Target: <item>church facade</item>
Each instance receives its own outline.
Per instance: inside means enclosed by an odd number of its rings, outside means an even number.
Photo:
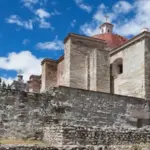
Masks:
[[[102,33],[89,37],[71,33],[65,38],[64,43],[64,56],[57,60],[53,60],[46,58],[41,62],[42,70],[41,77],[37,80],[32,79],[29,83],[31,88],[29,90],[33,92],[38,92],[39,88],[42,93],[50,89],[51,87],[64,86],[89,90],[109,93],[130,96],[148,99],[150,98],[150,32],[146,29],[142,30],[138,35],[130,39],[128,39],[120,35],[113,33],[113,24],[106,22],[100,26],[100,32]]]

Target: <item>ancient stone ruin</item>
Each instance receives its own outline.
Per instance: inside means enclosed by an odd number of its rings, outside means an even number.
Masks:
[[[150,101],[139,98],[130,97],[98,92],[84,90],[66,87],[51,88],[48,93],[30,93],[13,90],[0,89],[0,94],[0,135],[1,139],[10,140],[38,141],[45,143],[42,145],[37,145],[33,144],[27,145],[26,144],[20,145],[6,145],[2,143],[0,149],[8,149],[12,150],[17,149],[29,150],[38,149],[43,150],[47,149],[70,150],[149,150],[150,148]]]
[[[41,62],[42,67],[42,71],[40,75],[31,75],[28,82],[24,83],[22,74],[18,76],[18,80],[13,82],[10,89],[4,88],[0,89],[0,131],[1,145],[0,150],[58,150],[150,150],[150,32],[144,30],[139,34],[129,40],[119,35],[113,33],[113,24],[106,22],[99,27],[102,33],[91,37],[70,33],[64,40],[64,55],[57,60],[46,58]]]

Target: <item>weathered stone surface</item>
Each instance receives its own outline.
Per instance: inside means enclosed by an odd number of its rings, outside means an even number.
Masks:
[[[149,110],[149,101],[145,101],[144,99],[141,99],[130,97],[115,95],[105,94],[107,93],[94,92],[78,89],[69,88],[65,88],[61,87],[58,91],[56,98],[61,100],[61,105],[64,105],[69,106],[61,117],[62,121],[63,124],[72,125],[77,124],[75,125],[96,126],[112,126],[129,127],[129,126],[133,127],[137,127],[140,118],[140,126],[149,124],[150,113]]]
[[[22,146],[24,145],[20,146],[8,145],[2,145],[4,146],[0,146],[0,150],[58,150],[58,148],[54,147],[48,147],[44,146],[46,147],[38,146]]]
[[[75,125],[88,127],[95,126],[100,127],[108,126],[106,127],[112,126],[128,128],[131,127],[141,127],[150,124],[150,109],[149,111],[150,102],[143,99],[122,96],[116,95],[111,95],[106,93],[94,92],[78,89],[69,88],[63,87],[52,89],[48,93],[42,94],[36,94],[16,91],[12,91],[6,90],[0,91],[0,137],[7,138],[28,139],[32,138],[37,139],[43,139],[43,128],[54,124],[59,125],[59,124],[69,126]]]
[[[10,145],[8,146],[4,145],[0,147],[0,150],[149,150],[150,146],[149,144],[139,144],[135,145],[115,145],[111,146],[107,145],[91,146],[90,145],[86,146],[68,146],[64,147],[66,146],[62,147],[46,147],[46,146],[44,147],[40,146],[42,147],[38,146],[10,146]]]
[[[106,43],[103,42],[105,41],[102,41],[88,37],[83,36],[74,34],[69,34],[65,41],[65,45],[64,66],[64,75],[66,80],[65,81],[64,85],[75,88],[79,88],[84,89],[96,91],[106,92],[110,93],[110,70],[109,55],[109,51],[107,51]]]
[[[56,87],[57,85],[57,62],[50,60],[46,60],[45,63],[42,64],[42,72],[41,83],[42,81],[41,88],[41,92],[47,91],[50,87]]]
[[[116,76],[114,76],[114,78],[112,82],[114,82],[114,93],[117,94],[129,96],[144,98],[146,98],[145,96],[146,92],[145,83],[145,45],[145,39],[140,39],[142,40],[137,41],[129,46],[128,46],[114,54],[110,57],[111,64],[113,64],[117,59],[122,58],[123,60],[123,73]]]
[[[60,61],[57,66],[57,85],[64,85],[64,59]]]
[[[122,145],[146,143],[150,143],[150,127],[149,130],[143,129],[131,129],[105,128],[92,128],[94,127],[89,128],[76,126],[68,127],[55,126],[55,127],[46,128],[44,134],[44,140],[49,144],[52,146],[74,145],[78,145],[78,144],[82,146],[87,145]],[[54,134],[51,133],[56,133]],[[54,140],[55,138],[55,142]]]

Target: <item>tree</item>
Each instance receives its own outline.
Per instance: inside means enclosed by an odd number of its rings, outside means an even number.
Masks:
[[[7,86],[7,90],[8,88],[10,91],[11,87],[9,83]]]
[[[0,77],[0,87],[1,89],[2,80]]]
[[[3,80],[2,85],[2,89],[6,89],[6,84]]]

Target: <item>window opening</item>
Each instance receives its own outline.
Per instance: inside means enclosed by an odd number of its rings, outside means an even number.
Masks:
[[[122,74],[123,72],[123,66],[124,65],[120,64],[118,66],[118,74]]]

